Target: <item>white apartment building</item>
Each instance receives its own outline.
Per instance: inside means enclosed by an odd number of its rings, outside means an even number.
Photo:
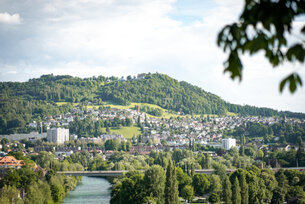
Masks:
[[[231,148],[236,146],[236,139],[228,138],[226,139],[222,139],[222,147],[227,150],[231,149]]]
[[[0,140],[4,138],[9,139],[11,141],[17,141],[25,139],[31,141],[42,139],[47,137],[47,133],[44,133],[40,134],[37,132],[32,132],[28,134],[16,134],[4,135],[0,135]]]
[[[50,143],[51,142],[59,144],[63,144],[65,141],[69,141],[69,129],[59,128],[51,128],[53,129],[48,129],[47,132],[47,139]]]

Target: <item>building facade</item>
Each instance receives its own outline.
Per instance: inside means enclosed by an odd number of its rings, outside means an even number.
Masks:
[[[51,142],[59,144],[63,144],[65,141],[69,141],[69,129],[59,128],[52,128],[47,130],[47,139],[50,143]]]
[[[10,140],[11,141],[17,141],[25,139],[31,141],[42,139],[47,137],[47,133],[44,133],[40,134],[37,132],[32,132],[28,134],[18,134],[4,135],[0,135],[0,139],[1,139],[5,138]]]
[[[227,150],[231,149],[231,148],[236,146],[236,139],[228,138],[227,139],[223,139],[222,142],[222,147]]]
[[[18,160],[14,158],[16,157],[10,156],[6,156],[4,157],[0,157],[0,168],[15,168],[17,169],[25,165],[25,162],[22,160]]]

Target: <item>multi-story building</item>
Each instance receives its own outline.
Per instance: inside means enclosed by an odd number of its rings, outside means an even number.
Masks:
[[[236,146],[236,139],[228,138],[227,139],[223,139],[222,142],[222,147],[226,149],[227,150],[231,149],[231,148]]]
[[[25,139],[31,141],[42,139],[47,137],[47,134],[45,133],[40,134],[37,132],[32,132],[28,134],[18,134],[4,135],[0,135],[0,140],[4,138],[8,139],[12,141],[17,141]]]
[[[69,141],[69,129],[59,128],[50,128],[52,129],[48,129],[47,134],[47,139],[50,143],[51,142],[59,144],[63,144],[65,141]]]

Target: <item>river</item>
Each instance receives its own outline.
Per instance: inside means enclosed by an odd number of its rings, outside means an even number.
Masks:
[[[100,204],[109,204],[110,202],[110,194],[111,190],[110,189],[111,185],[106,179],[97,177],[88,177],[84,176],[78,186],[66,196],[62,203],[63,204],[85,204],[89,203]]]

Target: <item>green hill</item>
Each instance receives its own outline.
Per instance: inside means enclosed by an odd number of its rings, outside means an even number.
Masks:
[[[135,104],[153,104],[157,106],[140,106],[152,114],[160,115],[160,111],[164,114],[196,114],[204,115],[205,114],[224,115],[229,112],[241,115],[268,116],[281,116],[305,118],[305,114],[288,112],[281,112],[268,108],[259,108],[251,106],[244,106],[231,104],[223,100],[219,97],[200,88],[192,85],[184,81],[180,82],[166,75],[157,73],[153,74],[140,74],[138,78],[128,77],[128,80],[120,80],[115,77],[101,77],[81,78],[64,75],[65,76],[44,75],[39,78],[31,79],[27,82],[0,82],[0,134],[24,131],[25,125],[34,119],[39,120],[48,115],[52,115],[66,112],[71,109],[76,104],[82,104],[86,105],[90,102],[95,105],[102,105],[106,102],[126,107]]]

